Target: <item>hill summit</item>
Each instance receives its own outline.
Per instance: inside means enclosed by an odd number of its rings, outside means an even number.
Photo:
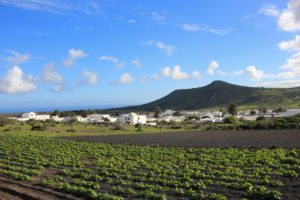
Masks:
[[[275,88],[253,87],[240,86],[217,80],[205,86],[191,89],[182,89],[176,90],[167,95],[166,96],[152,102],[137,106],[133,106],[120,108],[117,110],[144,111],[152,111],[157,106],[163,109],[186,110],[190,110],[210,108],[226,107],[230,102],[234,102],[241,107],[257,108],[261,107],[274,108],[282,107],[287,108],[300,108],[300,87],[292,88]]]

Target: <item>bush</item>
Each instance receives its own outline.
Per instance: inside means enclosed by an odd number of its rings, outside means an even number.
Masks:
[[[178,125],[172,125],[171,128],[174,129],[181,129],[182,127],[183,126],[176,124]]]
[[[0,126],[4,126],[11,123],[13,120],[10,119],[6,117],[0,117]]]
[[[9,127],[3,130],[6,131],[19,131],[23,129],[20,127]]]
[[[37,125],[32,125],[32,126],[31,130],[36,131],[45,131],[46,129],[46,127],[39,124],[35,124]]]
[[[67,129],[67,132],[76,132],[76,130],[74,129]]]
[[[255,128],[257,124],[257,122],[255,121],[248,121],[241,123],[239,126],[239,128],[246,129],[255,129]]]
[[[224,123],[229,124],[237,124],[239,122],[236,118],[235,116],[228,116],[230,117],[226,117],[224,120]]]
[[[274,127],[278,129],[283,128],[287,128],[288,127],[288,123],[286,119],[281,117],[275,119]]]
[[[111,129],[112,130],[123,130],[123,128],[121,124],[117,123],[113,123]]]

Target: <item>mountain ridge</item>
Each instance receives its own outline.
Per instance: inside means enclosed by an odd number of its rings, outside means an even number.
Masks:
[[[216,80],[205,86],[188,89],[179,89],[175,90],[163,97],[148,103],[140,105],[110,109],[110,111],[117,110],[123,111],[127,110],[134,111],[153,111],[154,107],[158,106],[162,109],[187,110],[192,110],[209,108],[226,107],[230,102],[234,102],[240,106],[245,107],[257,108],[261,107],[274,108],[279,107],[300,108],[300,87],[290,88],[272,88],[256,87],[242,86],[219,80]]]

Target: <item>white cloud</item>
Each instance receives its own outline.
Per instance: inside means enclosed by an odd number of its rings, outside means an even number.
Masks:
[[[269,4],[265,5],[259,10],[259,13],[261,13],[267,16],[278,17],[280,16],[280,13],[278,9],[275,5]]]
[[[234,70],[233,75],[238,76],[236,75],[241,75],[245,72],[242,70],[238,70],[240,71],[235,71]]]
[[[69,53],[69,58],[68,58],[64,60],[64,65],[67,66],[71,66],[75,64],[75,60],[81,58],[83,58],[87,56],[87,54],[82,51],[83,50],[77,49],[79,50],[71,49],[67,52]]]
[[[156,74],[155,73],[153,74],[149,77],[153,80],[159,80],[161,78]]]
[[[214,70],[218,68],[219,66],[219,64],[215,61],[211,61],[210,65],[209,63],[207,70],[206,68],[206,74],[214,75],[212,74],[214,74]]]
[[[5,58],[5,60],[10,62],[11,64],[16,65],[26,62],[31,58],[31,55],[29,54],[21,54],[15,51],[9,50],[5,51],[7,52],[13,55],[14,56],[9,56]]]
[[[114,61],[113,62],[115,65],[118,61],[118,59],[114,57],[106,56],[102,56],[97,59],[102,60]]]
[[[296,35],[294,40],[288,41],[284,41],[278,44],[279,48],[283,50],[295,50],[300,51],[300,35]]]
[[[200,29],[199,25],[191,24],[181,24],[180,27],[182,27],[184,30],[189,31],[199,31]]]
[[[54,92],[61,92],[63,89],[63,85],[61,84],[57,84],[53,86],[51,90]]]
[[[300,75],[300,51],[292,55],[292,57],[287,60],[285,64],[280,67],[280,69],[290,70],[290,71],[278,73],[280,74],[276,75],[280,78],[290,78],[299,77]]]
[[[168,66],[162,69],[161,70],[161,76],[164,77],[169,77],[171,74],[171,68]]]
[[[255,66],[248,66],[246,69],[247,76],[252,80],[261,80],[259,79],[263,78],[264,74],[263,71],[259,70],[257,70]]]
[[[87,54],[82,51],[83,50],[77,49],[79,50],[71,49],[70,48],[69,53],[70,58],[74,59],[83,58],[87,56]]]
[[[281,30],[288,31],[293,31],[300,30],[300,1],[298,0],[290,0],[290,1],[287,5],[287,9],[284,10],[281,14],[278,21],[278,26]]]
[[[133,79],[131,75],[127,72],[128,73],[124,73],[120,78],[120,83],[123,84],[129,84],[127,83],[133,82],[134,79]]]
[[[154,40],[150,40],[146,41],[142,41],[140,44],[140,45],[145,46],[150,46],[155,43],[156,47],[160,49],[165,52],[167,56],[169,56],[177,49],[176,46],[167,44],[163,44],[165,43],[159,41],[155,42]]]
[[[0,0],[0,4],[8,5],[17,7],[28,10],[38,10],[48,12],[53,14],[68,15],[74,15],[74,12],[77,12],[87,14],[97,14],[101,13],[101,11],[100,7],[96,2],[90,1],[79,1],[73,2],[54,0]]]
[[[98,81],[98,74],[96,73],[92,73],[94,72],[89,71],[86,69],[84,69],[83,73],[84,81],[89,84],[92,85],[96,84]]]
[[[137,22],[133,19],[128,20],[128,23],[135,23]]]
[[[141,62],[137,59],[133,60],[132,59],[132,64],[136,65],[136,67],[141,67],[142,66]]]
[[[180,67],[179,65],[175,65],[173,68],[173,70],[171,72],[171,77],[176,80],[184,80],[190,78],[190,76],[186,73],[181,71]]]
[[[41,71],[41,75],[40,80],[46,82],[62,82],[64,80],[62,76],[57,72],[55,70],[56,67],[54,63],[48,63],[43,67],[45,68]]]
[[[193,71],[191,75],[192,77],[193,78],[197,80],[201,80],[203,78],[200,73],[199,71]]]
[[[300,87],[300,80],[288,80],[286,81],[270,82],[268,82],[260,83],[259,86],[269,87],[282,88]]]
[[[218,70],[217,73],[222,76],[226,76],[227,74],[227,73],[220,70]]]
[[[0,80],[0,92],[5,93],[11,94],[18,93],[27,93],[33,91],[34,91],[38,88],[37,87],[32,81],[32,77],[30,74],[29,76],[23,75],[23,73],[21,69],[17,66],[15,66],[11,69],[7,70],[7,72],[5,76]]]
[[[208,32],[218,35],[226,35],[232,31],[232,29],[221,29],[211,28],[211,27],[207,25],[205,26],[201,26],[197,24],[179,24],[181,25],[176,25],[187,31],[195,31]]]
[[[152,19],[162,24],[163,24],[167,23],[165,22],[166,16],[160,14],[156,12],[152,12],[151,15],[152,15]]]
[[[157,42],[156,44],[158,48],[166,52],[166,55],[169,56],[176,50],[176,47],[173,45],[168,45],[161,42]]]
[[[125,65],[125,62],[121,62],[115,65],[115,69],[123,69]]]

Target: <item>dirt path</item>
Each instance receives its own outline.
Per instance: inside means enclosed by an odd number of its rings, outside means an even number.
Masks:
[[[57,200],[61,199],[72,200],[79,200],[79,198],[71,197],[73,196],[69,195],[53,191],[54,190],[47,189],[34,185],[30,185],[15,181],[1,177],[0,178],[0,199],[3,200]]]
[[[295,148],[300,149],[300,129],[295,129],[291,130],[288,129],[284,130],[225,130],[227,131],[220,130],[181,132],[157,133],[138,134],[130,135],[116,135],[86,136],[66,137],[62,137],[63,139],[79,141],[94,142],[100,142],[118,144],[149,145],[172,146],[195,147],[216,147],[227,148],[231,147],[246,148],[271,148],[278,147],[290,149]]]

